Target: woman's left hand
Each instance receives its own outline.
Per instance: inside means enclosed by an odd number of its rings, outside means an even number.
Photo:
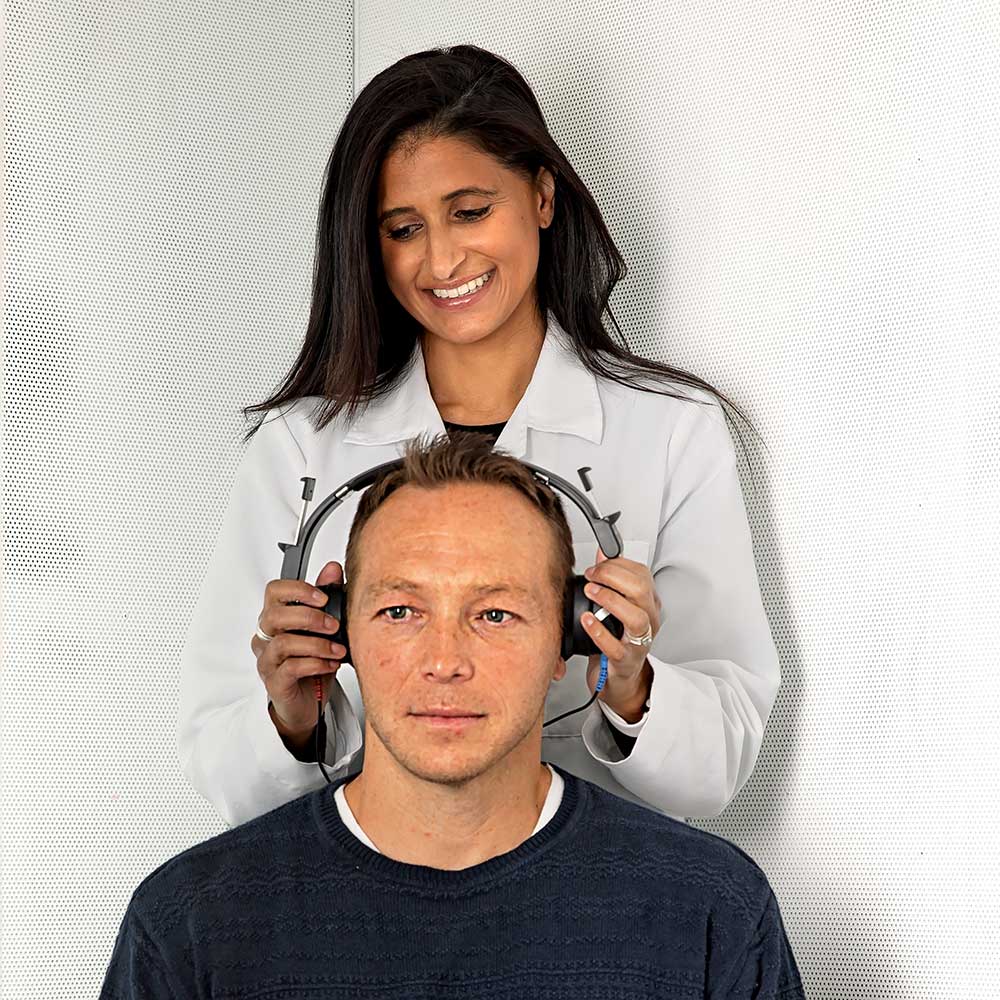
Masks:
[[[662,603],[656,591],[650,569],[644,564],[621,556],[609,560],[599,548],[596,563],[584,572],[590,582],[585,589],[588,597],[620,621],[631,635],[641,636],[651,627],[654,638],[659,630]],[[652,672],[647,660],[648,647],[617,639],[601,622],[583,614],[584,627],[599,649],[608,656],[608,678],[599,697],[620,714],[635,714],[636,706],[643,704],[648,696]],[[600,671],[600,653],[589,657],[586,681],[592,693],[595,689]]]

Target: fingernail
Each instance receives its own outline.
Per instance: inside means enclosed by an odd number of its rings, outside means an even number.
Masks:
[[[314,590],[313,595],[314,600],[326,600],[326,594],[323,592],[318,590]]]

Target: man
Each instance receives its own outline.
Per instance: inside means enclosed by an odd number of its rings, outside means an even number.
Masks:
[[[751,858],[729,842],[632,803],[540,760],[543,706],[548,687],[567,672],[559,653],[564,589],[575,565],[570,531],[558,497],[482,435],[461,434],[406,445],[406,465],[372,484],[359,501],[345,556],[349,640],[365,710],[365,758],[360,774],[303,796],[181,853],[149,875],[132,895],[101,993],[104,998],[212,997],[508,998],[804,998],[798,971],[769,882]]]

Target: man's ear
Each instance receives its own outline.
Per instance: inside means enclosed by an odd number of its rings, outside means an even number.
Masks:
[[[567,665],[565,660],[561,657],[560,657],[557,662],[556,668],[553,674],[553,680],[558,681],[564,677],[567,671]]]

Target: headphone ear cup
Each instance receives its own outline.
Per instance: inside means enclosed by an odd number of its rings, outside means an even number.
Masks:
[[[335,582],[319,585],[317,589],[323,591],[328,597],[327,603],[320,610],[338,620],[339,626],[335,633],[324,633],[322,637],[342,644],[346,651],[340,662],[351,662],[351,655],[347,635],[347,623],[346,619],[347,599],[346,581],[340,583]]]
[[[598,656],[601,652],[580,620],[584,612],[596,613],[600,607],[585,594],[584,589],[589,582],[584,575],[574,575],[568,582],[564,607],[563,631],[561,655],[565,661],[572,655]],[[617,638],[621,638],[624,633],[624,626],[618,619],[609,614],[601,623]]]

